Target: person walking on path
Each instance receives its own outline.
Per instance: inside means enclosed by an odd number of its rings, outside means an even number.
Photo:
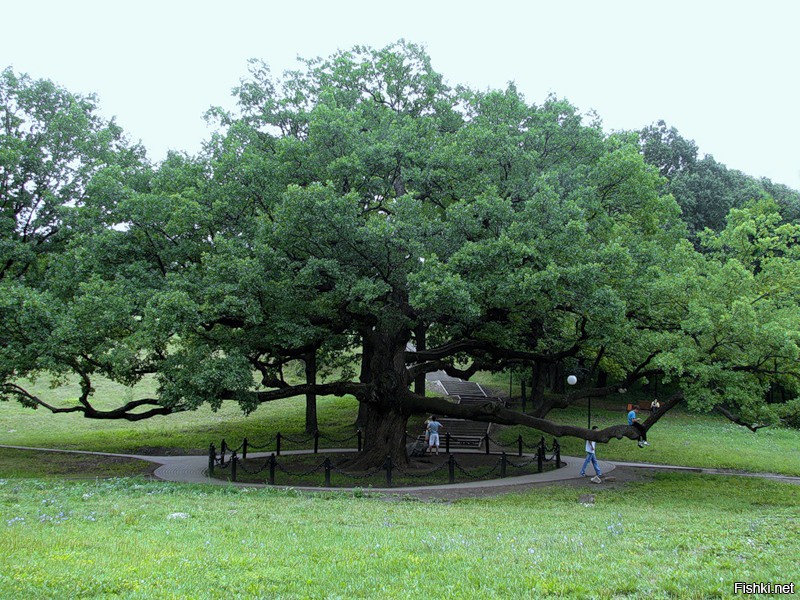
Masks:
[[[436,415],[432,415],[427,427],[429,435],[429,449],[432,451],[435,446],[437,456],[439,453],[439,431],[443,426],[437,419]]]
[[[586,457],[580,471],[580,476],[586,476],[586,469],[590,461],[596,473],[596,478],[600,478],[602,475],[596,456],[596,441],[586,440],[585,447],[586,453]],[[591,430],[597,430],[598,426],[593,426]]]
[[[628,421],[628,425],[636,428],[639,432],[638,445],[640,448],[646,446],[650,446],[646,439],[646,431],[642,425],[638,420],[635,407],[632,407],[627,417]]]

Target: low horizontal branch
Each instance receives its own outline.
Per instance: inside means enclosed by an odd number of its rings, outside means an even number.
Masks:
[[[442,397],[425,397],[410,393],[404,402],[412,412],[421,412],[456,418],[506,425],[522,425],[556,437],[568,436],[605,443],[613,439],[629,438],[635,441],[640,435],[640,431],[634,427],[622,424],[599,430],[593,430],[579,426],[560,424],[550,420],[536,417],[508,409],[498,402],[488,401],[482,404],[455,404]]]
[[[55,406],[30,393],[19,386],[12,384],[4,384],[3,388],[4,392],[15,395],[23,405],[33,408],[41,407],[54,414],[67,413],[81,413],[85,418],[103,420],[117,420],[138,421],[160,415],[166,415],[185,410],[161,405],[157,399],[148,398],[131,401],[115,409],[109,410],[99,410],[95,408],[82,396],[80,405],[76,405],[64,407]],[[142,412],[131,412],[144,407],[153,407]]]
[[[363,397],[367,388],[366,384],[351,382],[334,382],[323,384],[306,384],[281,386],[277,389],[252,392],[257,402],[264,403],[292,397],[305,395],[310,393],[320,395],[331,395],[340,397],[350,395],[359,398]],[[240,399],[244,393],[233,391],[220,393],[219,398],[225,400]]]
[[[743,420],[740,416],[736,415],[720,404],[714,405],[714,410],[715,410],[734,423],[744,427],[754,432],[761,428],[769,426],[765,424],[759,424],[749,423]]]

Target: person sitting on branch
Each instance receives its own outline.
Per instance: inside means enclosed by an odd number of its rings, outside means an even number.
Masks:
[[[638,445],[640,448],[646,446],[650,446],[646,439],[646,430],[637,417],[636,408],[637,407],[633,407],[628,414],[628,425],[636,428],[639,432]]]

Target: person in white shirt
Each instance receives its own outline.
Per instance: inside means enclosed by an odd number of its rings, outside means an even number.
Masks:
[[[591,462],[596,474],[596,477],[601,477],[602,475],[596,456],[596,442],[590,440],[586,440],[585,448],[587,455],[580,471],[580,476],[586,476],[586,469],[589,463]],[[591,430],[597,430],[598,426],[593,426]]]

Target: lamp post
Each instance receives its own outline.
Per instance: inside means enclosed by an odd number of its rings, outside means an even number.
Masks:
[[[587,428],[591,430],[591,395],[587,399],[588,403],[587,412]],[[574,386],[578,380],[575,375],[569,375],[567,378],[567,382],[570,386]]]

